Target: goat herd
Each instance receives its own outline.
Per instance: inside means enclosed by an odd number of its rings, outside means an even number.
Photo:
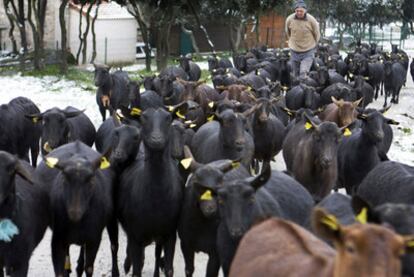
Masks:
[[[52,229],[52,262],[56,276],[68,276],[71,271],[69,249],[70,244],[80,245],[81,249],[76,268],[77,275],[92,276],[102,233],[106,227],[111,242],[112,276],[119,276],[118,259],[118,222],[127,235],[126,259],[123,263],[124,271],[141,277],[145,247],[155,241],[155,277],[162,271],[172,277],[177,232],[185,262],[185,276],[193,276],[195,253],[201,251],[209,255],[205,276],[217,276],[221,267],[225,276],[414,276],[414,203],[414,168],[388,159],[387,154],[393,139],[392,125],[399,123],[383,115],[389,109],[388,102],[398,104],[401,87],[405,85],[409,62],[407,53],[395,47],[388,53],[373,45],[360,44],[343,59],[334,45],[320,45],[310,74],[296,78],[290,74],[289,51],[259,47],[233,57],[234,65],[229,59],[212,56],[208,61],[213,86],[200,79],[201,69],[189,56],[180,58],[180,65],[167,67],[159,75],[142,77],[141,81],[132,81],[124,71],[111,72],[108,66],[95,64],[96,99],[103,121],[97,131],[83,111],[71,106],[64,109],[53,108],[43,112],[28,98],[19,97],[0,107],[0,189],[0,276],[26,276],[32,252],[42,239],[47,227]],[[270,163],[281,150],[287,171],[271,170]],[[378,111],[367,106],[380,95],[384,95],[384,108]],[[348,195],[330,192],[344,187]],[[42,161],[36,162],[41,149]]]

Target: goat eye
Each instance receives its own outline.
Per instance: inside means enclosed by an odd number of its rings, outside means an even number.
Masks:
[[[354,246],[352,245],[346,245],[345,248],[346,252],[350,253],[351,254],[355,254],[356,251]]]

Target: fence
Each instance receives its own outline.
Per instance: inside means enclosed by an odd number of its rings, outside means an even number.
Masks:
[[[391,44],[399,45],[400,48],[406,48],[406,40],[410,39],[410,35],[409,35],[407,30],[398,26],[385,25],[382,29],[378,27],[373,27],[370,33],[368,28],[364,30],[361,37],[361,41],[372,43],[376,43],[378,46],[382,47],[387,50],[391,49]],[[345,33],[343,36],[344,45],[348,45],[351,42],[355,42],[357,39],[348,33]],[[329,36],[330,39],[334,41],[339,41],[339,37],[335,31],[332,36]]]
[[[96,38],[96,49],[97,55],[95,61],[101,63],[109,64],[134,62],[136,57],[136,37],[128,38],[116,39],[105,37]],[[74,38],[69,41],[70,52],[76,57],[80,42],[78,38]],[[91,37],[88,35],[87,48],[87,62],[90,62],[92,55],[93,46]],[[81,60],[82,55],[81,53],[80,60]]]

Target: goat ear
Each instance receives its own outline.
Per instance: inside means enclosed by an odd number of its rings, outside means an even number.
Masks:
[[[260,188],[267,183],[271,176],[271,170],[270,163],[265,163],[261,173],[258,176],[249,178],[248,182],[249,182],[252,187],[257,191]]]
[[[63,112],[66,118],[72,118],[77,116],[83,113],[84,113],[85,109],[84,110],[74,111],[69,111],[71,112],[65,111]]]
[[[370,204],[363,199],[359,196],[357,195],[353,195],[351,203],[354,213],[356,216],[355,218],[357,222],[364,224],[368,222],[379,223],[377,224],[381,223],[380,219],[375,213]]]
[[[34,123],[36,124],[37,122],[41,121],[43,117],[43,113],[39,113],[35,114],[25,114],[24,116],[29,119]]]
[[[414,253],[414,235],[411,235],[407,236],[403,236],[404,241],[405,245],[405,250],[409,253]]]
[[[290,117],[294,117],[296,115],[296,111],[295,110],[291,110],[288,108],[285,107],[281,109],[283,110],[283,111],[287,113]]]
[[[318,130],[318,125],[315,123],[313,121],[306,113],[304,113],[305,119],[306,117],[305,129],[308,130],[313,129]]]
[[[50,168],[55,168],[61,170],[63,169],[62,161],[61,163],[58,158],[52,157],[43,157],[43,159],[47,167],[48,166]]]
[[[94,169],[98,169],[98,168],[102,169],[106,169],[110,167],[110,162],[109,164],[108,157],[109,157],[112,150],[111,147],[107,147],[109,148],[105,150],[105,152],[96,159],[93,162],[92,160],[92,165]]]
[[[220,170],[224,173],[225,173],[231,170],[239,167],[240,165],[240,159],[238,160],[234,160],[236,161],[230,160],[225,160],[220,164],[216,167]]]
[[[113,113],[111,117],[113,121],[115,127],[120,127],[122,125],[121,118],[122,117],[124,116],[122,114],[118,114],[117,110],[116,112]]]
[[[358,114],[357,117],[358,119],[365,120],[367,119],[367,115],[362,113],[360,114]]]
[[[384,115],[385,114],[390,110],[391,106],[390,104],[388,107],[385,107],[379,110],[378,111]]]
[[[185,159],[181,160],[180,163],[185,169],[187,169],[189,168],[191,172],[194,172],[204,164],[202,164],[197,162],[194,157],[188,145],[184,145],[184,153]]]
[[[35,183],[34,182],[34,180],[32,174],[24,168],[22,164],[18,161],[17,160],[16,167],[16,173],[21,177],[27,181],[31,184]]]
[[[324,209],[320,208],[315,208],[312,212],[312,227],[315,233],[319,236],[325,239],[332,241],[336,241],[340,239],[341,235],[341,226],[337,219],[334,215],[328,214]]]
[[[342,102],[339,100],[338,100],[333,96],[331,96],[331,99],[334,104],[338,106],[342,106],[340,105],[344,103]]]
[[[352,104],[354,108],[358,107],[364,98],[363,96],[362,98],[361,98],[358,100],[357,100],[354,102]]]
[[[399,125],[399,122],[396,121],[392,119],[385,118],[385,122],[388,124],[393,125]]]

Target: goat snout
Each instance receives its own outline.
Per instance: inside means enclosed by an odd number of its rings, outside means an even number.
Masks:
[[[232,228],[232,230],[230,232],[231,237],[235,238],[239,238],[243,236],[243,230],[240,228]]]

